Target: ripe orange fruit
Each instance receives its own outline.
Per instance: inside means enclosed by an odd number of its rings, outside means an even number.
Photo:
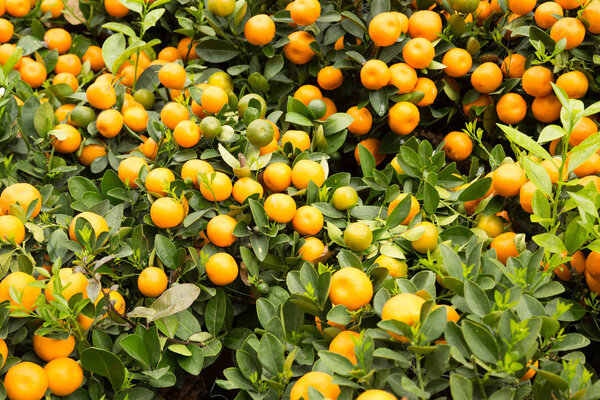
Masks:
[[[378,264],[379,266],[387,269],[390,276],[394,278],[401,277],[406,277],[408,268],[406,261],[397,259],[381,254],[374,261],[373,265]]]
[[[102,49],[98,46],[93,45],[88,47],[88,48],[84,54],[81,59],[84,63],[89,61],[92,71],[97,72],[104,68],[105,64],[102,55]]]
[[[458,78],[466,75],[470,69],[472,65],[472,59],[471,55],[467,50],[459,48],[453,48],[444,54],[442,62],[447,67],[443,70],[449,76]]]
[[[200,189],[202,196],[209,201],[223,201],[230,197],[232,190],[232,186],[231,179],[223,173],[218,171],[207,174],[207,182],[201,182]]]
[[[586,31],[585,27],[581,21],[572,17],[565,17],[556,22],[552,27],[550,33],[551,38],[556,42],[564,38],[566,39],[566,45],[565,49],[568,50],[578,47],[584,40]]]
[[[21,75],[21,79],[27,83],[33,88],[38,88],[43,84],[47,77],[47,72],[44,65],[36,61],[31,61],[21,65],[19,71]]]
[[[62,357],[51,361],[43,368],[48,378],[48,387],[53,394],[59,396],[67,396],[79,389],[83,381],[83,371],[80,365],[74,360],[66,357]]]
[[[498,167],[492,174],[492,187],[495,193],[504,197],[511,197],[517,195],[522,185],[524,185],[527,180],[525,172],[516,162],[511,164],[504,164]]]
[[[17,18],[23,17],[29,13],[33,4],[28,0],[6,0],[5,2],[6,12],[10,15]]]
[[[173,62],[177,60],[177,59],[181,59],[176,47],[168,46],[160,50],[160,51],[157,56],[158,59],[161,60],[168,62]]]
[[[320,70],[317,76],[317,81],[320,87],[325,90],[332,90],[336,89],[342,85],[343,81],[343,75],[341,69],[335,68],[332,66],[326,66]]]
[[[473,107],[482,108],[486,109],[485,108],[489,105],[493,104],[493,99],[488,95],[483,95],[479,97],[474,101],[470,103],[463,103],[462,108],[464,113],[468,116],[470,115],[470,112]],[[472,113],[472,116],[475,116],[475,113]]]
[[[559,171],[558,166],[559,168],[560,162],[557,160],[553,159],[551,160],[545,160],[540,163],[540,164],[546,171],[549,174],[551,183],[553,184],[557,182],[559,177]],[[566,178],[566,171],[563,172]]]
[[[253,194],[259,194],[259,198],[262,198],[263,194],[263,187],[258,182],[253,179],[249,177],[242,177],[235,182],[232,189],[232,196],[237,203],[243,204],[247,198]]]
[[[48,337],[35,334],[33,337],[33,345],[36,355],[41,359],[47,362],[60,358],[69,356],[73,351],[75,347],[75,336],[69,335],[67,339],[55,339]]]
[[[409,20],[408,34],[412,38],[424,38],[431,42],[437,40],[442,30],[442,21],[440,15],[436,12],[428,10],[419,10],[412,14]]]
[[[200,141],[201,135],[200,127],[192,120],[181,120],[176,126],[173,132],[173,136],[178,145],[185,148],[189,148],[193,147]]]
[[[557,80],[556,84],[564,90],[570,98],[575,99],[579,99],[585,96],[588,90],[589,86],[588,78],[583,72],[579,71],[572,71],[561,75]]]
[[[77,219],[82,218],[89,222],[95,233],[96,238],[103,232],[108,232],[109,228],[107,223],[105,219],[99,215],[92,212],[86,212],[88,211],[80,213],[73,218],[70,224],[69,229],[69,236],[71,240],[77,241],[75,231],[76,223]]]
[[[375,160],[375,164],[378,165],[383,162],[386,156],[385,154],[379,152],[381,142],[379,139],[373,138],[369,138],[360,142],[359,142],[355,148],[354,155],[356,161],[360,166],[360,156],[359,145],[364,146],[373,156]]]
[[[533,182],[528,181],[523,185],[521,186],[519,194],[519,201],[521,206],[523,210],[529,213],[533,213],[532,202],[533,196],[537,188]]]
[[[504,75],[508,76],[510,78],[521,78],[525,71],[525,67],[526,59],[524,56],[515,53],[508,56],[504,59],[501,65],[501,69]]]
[[[167,197],[163,197],[153,201],[150,211],[150,215],[153,223],[160,228],[172,228],[178,226],[183,220],[185,212],[182,203],[172,198]]]
[[[246,23],[244,27],[244,36],[248,42],[256,46],[263,46],[271,42],[275,35],[276,28],[272,19],[267,14],[257,14],[250,18]]]
[[[138,288],[143,296],[154,298],[160,296],[166,289],[168,285],[168,277],[162,269],[154,267],[145,267],[139,275],[137,281]]]
[[[144,183],[147,190],[152,193],[159,194],[161,197],[166,195],[171,183],[176,179],[172,171],[166,168],[155,168],[148,172]]]
[[[181,90],[185,87],[186,79],[186,72],[184,68],[180,64],[173,62],[162,65],[158,73],[158,76],[161,83],[164,86],[170,89],[177,89]]]
[[[0,339],[0,354],[2,357],[2,362],[0,366],[1,369],[5,364],[6,360],[8,356],[8,349],[6,343],[3,339]]]
[[[71,37],[68,31],[64,29],[60,28],[52,28],[45,32],[44,41],[49,49],[52,50],[56,49],[60,54],[64,54],[70,49],[72,41]]]
[[[48,388],[48,378],[46,373],[43,368],[38,365],[31,362],[24,361],[12,366],[7,372],[4,379],[4,385],[6,390],[6,394],[10,400],[39,400],[43,398]]]
[[[192,159],[185,162],[182,167],[181,174],[183,180],[190,178],[195,188],[199,189],[198,176],[200,174],[209,174],[215,171],[213,168],[208,162],[201,160],[196,159]]]
[[[5,188],[0,196],[0,206],[3,214],[10,214],[10,205],[19,205],[26,213],[30,204],[36,200],[37,201],[30,218],[35,218],[40,212],[42,204],[42,198],[40,193],[35,187],[28,183],[16,183]]]
[[[590,175],[597,175],[600,171],[600,156],[596,153],[592,153],[586,161],[573,170],[573,171],[579,178]],[[569,160],[567,157],[567,164]]]
[[[101,135],[107,138],[111,138],[116,136],[121,130],[123,126],[124,120],[123,115],[119,111],[112,109],[108,109],[101,112],[98,116],[96,120],[96,125],[97,129]]]
[[[534,16],[536,24],[541,28],[545,30],[550,28],[558,21],[554,15],[558,15],[562,17],[564,14],[563,8],[557,3],[552,1],[548,1],[539,5],[536,10]]]
[[[356,364],[357,360],[355,352],[355,344],[359,343],[360,339],[360,334],[352,331],[342,331],[332,340],[329,346],[329,351],[335,353],[342,355],[350,360],[352,364]]]
[[[276,193],[267,197],[264,204],[265,211],[269,218],[279,223],[287,223],[293,220],[296,210],[296,204],[292,197],[286,194],[280,193]]]
[[[411,326],[418,322],[420,319],[421,306],[425,303],[425,300],[419,296],[411,293],[400,293],[387,300],[382,310],[382,320],[394,320],[399,321]],[[401,341],[408,341],[405,337],[389,332],[392,337],[393,337]]]
[[[503,79],[503,75],[501,69],[495,64],[491,62],[485,62],[476,68],[471,75],[471,83],[474,89],[481,93],[487,94],[493,92],[500,87]]]
[[[205,112],[209,113],[214,114],[218,113],[229,100],[226,91],[220,87],[216,86],[209,86],[203,90],[201,97],[201,104]]]
[[[323,395],[325,399],[332,400],[336,400],[340,394],[341,391],[338,385],[331,382],[333,378],[331,375],[321,372],[313,371],[305,374],[293,384],[290,394],[290,400],[308,399],[308,388],[311,387],[313,388]]]
[[[571,259],[570,263],[573,268],[577,273],[582,274],[585,272],[586,266],[586,257],[584,253],[579,250],[577,251],[571,255]]]
[[[473,147],[472,141],[468,135],[463,132],[453,131],[446,135],[444,139],[445,143],[443,149],[449,159],[453,161],[462,161],[467,159],[470,155],[472,153]]]
[[[437,88],[435,84],[431,79],[423,77],[419,77],[413,90],[415,92],[420,92],[424,94],[424,96],[416,105],[419,107],[425,107],[430,105],[434,102],[437,95]]]
[[[398,94],[404,94],[409,93],[413,91],[416,85],[417,81],[417,74],[414,68],[409,65],[405,63],[396,63],[389,67],[390,72],[390,76],[389,85],[395,85],[398,89]]]
[[[353,121],[348,128],[349,132],[355,135],[363,135],[368,134],[370,130],[372,125],[372,115],[366,107],[363,107],[359,109],[355,106],[348,109],[346,113],[350,115],[353,119]]]
[[[536,97],[533,101],[531,107],[532,112],[535,118],[539,121],[545,123],[549,123],[557,120],[560,116],[562,105],[558,99],[553,93],[542,97]]]
[[[15,216],[11,215],[2,215],[0,218],[0,240],[9,240],[13,241],[17,245],[21,244],[24,240],[25,236],[25,227],[23,223],[20,219]]]
[[[168,102],[162,109],[160,113],[160,119],[169,129],[174,130],[178,123],[184,120],[188,120],[190,116],[188,111],[186,107],[176,102]]]
[[[404,225],[408,225],[408,224],[420,210],[420,204],[414,196],[410,195],[411,197],[411,202],[409,214],[401,224]],[[388,216],[390,216],[394,210],[398,205],[408,194],[404,193],[400,193],[390,204],[388,207]]]
[[[293,148],[302,151],[308,150],[310,147],[310,136],[306,132],[298,130],[287,130],[281,138],[281,146],[284,147],[285,143],[291,143]]]
[[[596,1],[591,1],[593,2],[588,2],[586,6],[582,9],[580,17],[590,25],[587,28],[590,33],[595,34],[600,33],[600,4]]]
[[[290,16],[296,25],[305,26],[310,25],[316,22],[321,13],[321,6],[319,0],[295,0],[289,5]]]
[[[110,16],[120,18],[126,16],[130,10],[117,0],[104,0],[104,6],[106,11]]]
[[[313,262],[318,259],[322,256],[325,249],[325,246],[321,240],[317,238],[313,237],[308,237],[304,239],[304,244],[300,247],[299,252],[300,257],[304,260],[309,262]]]
[[[263,180],[266,187],[272,192],[282,192],[286,190],[292,183],[292,170],[288,165],[283,163],[278,162],[276,163],[269,164],[263,173]]]
[[[156,156],[158,152],[158,144],[152,138],[148,138],[144,135],[140,135],[140,137],[143,141],[143,143],[139,145],[137,149],[146,157],[151,160],[155,160]]]
[[[26,273],[19,271],[8,274],[0,282],[0,302],[9,300],[11,305],[17,309],[23,309],[33,311],[36,307],[35,303],[37,298],[41,293],[41,288],[31,286],[29,285],[37,280],[34,277]],[[9,288],[11,288],[19,294],[21,301],[20,305],[11,298]]]
[[[527,111],[527,104],[521,95],[514,93],[507,93],[500,98],[496,106],[497,115],[499,120],[507,124],[517,124],[525,118]]]
[[[583,117],[575,126],[569,138],[569,144],[572,146],[576,146],[584,140],[590,136],[598,131],[598,127],[595,122],[591,118],[587,117]]]
[[[409,102],[402,101],[397,103],[389,109],[388,121],[388,125],[393,132],[399,135],[407,135],[413,132],[419,123],[420,119],[420,114],[417,106]]]
[[[323,223],[324,221],[322,213],[316,208],[312,206],[303,206],[297,209],[292,220],[292,226],[300,235],[307,236],[313,236],[319,233],[323,227]]]
[[[504,224],[502,220],[499,216],[495,215],[481,215],[477,221],[477,228],[482,229],[486,233],[489,238],[494,238],[504,232]]]
[[[422,69],[427,68],[435,56],[435,51],[434,47],[430,41],[421,37],[417,37],[407,42],[403,49],[402,54],[404,59],[407,64],[416,69]]]
[[[551,93],[553,89],[551,84],[554,80],[552,72],[547,68],[540,66],[533,66],[525,71],[522,77],[522,86],[524,91],[528,94],[535,97],[540,97],[545,96]]]
[[[9,42],[12,37],[14,32],[14,28],[13,24],[9,21],[3,18],[0,18],[0,43],[4,43]],[[43,8],[43,3],[42,6]]]
[[[323,98],[322,94],[319,88],[313,85],[302,85],[296,90],[293,97],[299,100],[307,106],[312,100],[319,99]]]
[[[50,133],[55,137],[52,140],[52,144],[57,152],[61,153],[66,154],[72,153],[78,150],[81,144],[82,140],[80,132],[75,128],[70,125],[66,124],[60,124],[55,126]]]
[[[519,252],[514,241],[516,233],[512,232],[505,232],[495,237],[491,243],[490,248],[496,250],[497,259],[505,265],[509,257],[517,257],[519,254]]]
[[[225,214],[214,216],[208,223],[206,230],[206,234],[211,243],[218,247],[226,247],[230,246],[235,242],[236,238],[233,233],[237,222],[235,219],[230,216]]]
[[[96,81],[87,88],[86,92],[86,96],[89,103],[94,107],[103,110],[109,109],[116,104],[116,94],[114,89],[109,83],[102,81]]]
[[[0,63],[1,65],[5,65],[8,60],[13,53],[17,47],[13,44],[7,43],[4,44],[0,45]],[[21,57],[15,66],[15,69],[18,69],[20,66],[22,58]]]
[[[184,60],[190,60],[199,58],[196,52],[197,41],[192,42],[192,39],[188,37],[183,37],[179,42],[177,48],[180,58]]]
[[[535,8],[537,0],[508,0],[508,6],[511,12],[518,15],[524,15],[530,13]]]
[[[138,178],[140,169],[145,166],[148,169],[148,165],[144,159],[136,156],[129,156],[121,161],[118,168],[118,175],[122,182],[127,186],[131,188],[136,188],[138,187],[134,180]]]
[[[73,74],[69,73],[60,73],[56,75],[55,76],[52,82],[53,85],[64,84],[68,85],[69,86],[73,89],[73,92],[77,91],[79,85],[77,79]]]
[[[65,54],[58,57],[56,65],[54,69],[55,73],[59,74],[62,73],[69,73],[76,76],[80,74],[82,67],[81,61],[77,55],[73,54]]]
[[[292,182],[297,189],[306,189],[310,181],[314,182],[318,187],[322,186],[325,180],[325,174],[322,166],[314,161],[304,159],[295,163],[292,169]]]
[[[238,274],[238,266],[234,258],[227,253],[215,253],[207,261],[205,267],[206,272],[209,279],[213,284],[221,286],[226,285],[234,281]]]
[[[374,17],[369,24],[368,30],[369,36],[377,46],[384,47],[394,44],[399,38],[402,31],[402,26],[396,12],[383,12]]]
[[[372,389],[371,389],[364,392],[355,399],[358,400],[397,400],[397,399],[393,394],[386,392],[382,390]]]
[[[412,241],[411,244],[414,250],[420,253],[426,253],[434,250],[437,248],[438,240],[438,228],[434,225],[427,221],[418,223],[415,227],[419,227],[424,230],[423,234],[417,239]]]
[[[288,60],[295,64],[300,65],[306,64],[314,57],[315,53],[310,47],[310,44],[316,39],[309,32],[303,31],[293,31],[288,37],[289,41],[283,48],[284,54]]]
[[[360,269],[352,267],[344,267],[335,272],[331,278],[329,297],[331,301],[334,305],[343,305],[351,311],[355,311],[369,303],[373,296],[373,288],[372,283],[367,275]]]
[[[59,272],[59,277],[63,290],[59,293],[67,300],[68,300],[77,293],[82,293],[83,298],[87,298],[87,290],[88,282],[86,277],[81,273],[74,273],[72,268],[61,268]],[[49,302],[55,299],[54,294],[54,279],[50,279],[45,290],[45,295],[48,302]]]

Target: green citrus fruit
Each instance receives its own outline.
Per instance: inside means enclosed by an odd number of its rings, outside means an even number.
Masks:
[[[479,4],[479,0],[452,0],[452,6],[457,12],[464,13],[470,13],[474,12],[477,8]]]
[[[239,101],[238,104],[238,113],[241,119],[243,117],[245,112],[249,105],[250,100],[255,99],[260,103],[259,117],[262,118],[266,115],[267,107],[265,100],[261,96],[257,94],[252,93],[244,95]]]
[[[371,229],[365,224],[360,222],[356,222],[349,225],[344,232],[343,240],[347,247],[354,251],[363,251],[367,249],[371,244],[373,240],[373,235]]]
[[[233,90],[233,84],[231,76],[225,72],[221,71],[213,73],[208,80],[208,84],[212,86],[216,86],[220,87],[225,90]]]
[[[327,106],[325,102],[321,99],[315,99],[311,101],[310,101],[308,105],[308,107],[313,113],[317,119],[321,118],[322,117],[326,114],[327,110]]]
[[[201,120],[200,126],[200,130],[203,137],[211,139],[217,137],[221,132],[222,128],[221,123],[216,117],[212,116],[208,116]]]
[[[235,0],[207,0],[206,3],[208,10],[214,15],[222,17],[226,17],[232,14],[235,8]]]
[[[152,109],[155,103],[155,97],[153,93],[149,90],[147,89],[140,89],[135,92],[133,96],[135,100],[143,106],[146,110]]]
[[[84,106],[75,106],[70,115],[70,118],[74,125],[81,128],[85,128],[91,122],[95,121],[96,117],[95,112],[90,107]]]
[[[358,203],[358,195],[356,190],[352,187],[348,186],[344,186],[336,189],[332,197],[332,203],[336,209],[341,210],[346,210],[354,206]]]
[[[262,147],[268,145],[273,140],[274,136],[274,130],[272,125],[269,121],[262,119],[256,119],[249,124],[247,128],[247,137],[249,142],[253,145],[257,147]]]

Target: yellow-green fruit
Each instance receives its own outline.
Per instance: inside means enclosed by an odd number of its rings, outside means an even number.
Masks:
[[[347,247],[354,251],[363,251],[367,249],[371,244],[373,240],[373,235],[371,229],[366,224],[359,222],[349,224],[344,233],[344,241]]]

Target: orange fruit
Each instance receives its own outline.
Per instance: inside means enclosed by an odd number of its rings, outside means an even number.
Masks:
[[[312,100],[319,99],[323,98],[322,94],[319,88],[313,85],[302,85],[296,90],[293,97],[299,100],[307,106]]]
[[[110,16],[120,18],[125,16],[129,13],[129,9],[117,0],[104,0],[104,7],[106,11]]]
[[[407,271],[408,267],[406,261],[397,259],[381,254],[374,261],[373,265],[378,264],[379,266],[387,269],[390,276],[394,278],[399,277],[404,277],[407,275]]]
[[[20,219],[15,216],[11,215],[2,215],[0,218],[0,240],[4,241],[4,240],[8,241],[9,240],[13,242],[18,245],[24,241],[25,235],[25,227],[23,223]]]
[[[97,239],[102,232],[108,232],[109,228],[107,223],[105,219],[99,215],[95,213],[86,211],[78,214],[73,218],[70,224],[69,229],[69,236],[72,241],[77,241],[75,231],[76,223],[77,219],[82,218],[86,220],[90,224],[94,231]]]
[[[198,174],[209,174],[215,171],[213,168],[208,162],[201,160],[196,159],[192,159],[185,162],[182,167],[181,174],[182,179],[185,180],[188,178],[191,180],[195,188],[199,189]]]
[[[41,86],[45,81],[47,77],[47,72],[44,65],[36,61],[31,61],[21,65],[19,71],[21,75],[21,79],[27,83],[33,88],[37,88]]]
[[[277,162],[268,165],[266,169],[263,172],[263,180],[266,187],[272,192],[282,192],[286,190],[292,183],[292,170],[288,165],[283,163]]]
[[[284,147],[285,143],[291,143],[293,148],[302,151],[308,150],[310,147],[310,137],[306,132],[298,130],[287,130],[281,138],[281,146]]]
[[[346,246],[351,250],[357,252],[361,252],[368,249],[372,243],[373,239],[373,235],[370,227],[364,223],[360,222],[355,222],[348,225],[344,231],[343,239]]]
[[[52,144],[57,152],[61,153],[66,154],[72,153],[78,150],[81,144],[82,140],[80,132],[72,126],[67,124],[59,124],[53,128],[50,134],[54,136],[52,140]]]
[[[66,357],[51,360],[43,369],[48,377],[48,387],[53,394],[59,396],[67,396],[79,389],[83,381],[83,370],[77,361]]]
[[[68,300],[77,293],[82,293],[83,298],[87,298],[87,290],[88,282],[86,277],[81,273],[74,273],[72,268],[61,268],[59,272],[59,277],[63,290],[59,293],[67,300]],[[54,279],[50,279],[45,290],[45,295],[48,302],[49,302],[55,299],[54,294]]]
[[[537,188],[533,182],[528,181],[521,186],[519,194],[519,201],[522,209],[529,213],[533,213],[532,202],[533,196]]]
[[[6,12],[10,15],[17,18],[23,17],[30,12],[32,6],[30,0],[6,0],[5,2]]]
[[[352,267],[344,267],[335,272],[331,277],[329,297],[331,301],[334,305],[343,305],[351,311],[354,311],[370,303],[373,296],[373,288],[372,283],[367,275],[360,269]]]
[[[309,32],[303,31],[293,31],[288,37],[289,41],[283,48],[284,54],[288,60],[295,64],[300,65],[306,64],[314,57],[315,53],[310,47],[310,44],[316,39]]]
[[[473,107],[482,108],[486,109],[485,108],[489,105],[490,105],[494,103],[492,98],[488,95],[482,95],[472,102],[470,103],[463,103],[462,107],[463,111],[468,116],[470,112]],[[476,113],[471,114],[474,116],[475,114]]]
[[[588,78],[583,72],[579,71],[572,71],[563,74],[557,79],[556,84],[564,90],[570,98],[575,99],[579,99],[585,96],[588,90],[589,86]]]
[[[524,15],[530,13],[535,8],[537,0],[508,0],[508,6],[511,12],[518,15]]]
[[[411,197],[411,202],[410,209],[409,213],[405,219],[401,224],[404,225],[408,225],[408,224],[420,210],[420,204],[414,196],[410,195]],[[408,194],[404,193],[400,193],[390,204],[388,207],[388,216],[390,216],[394,210],[399,204]]]
[[[554,80],[552,72],[547,68],[540,66],[533,66],[525,71],[522,77],[522,86],[524,91],[528,94],[535,97],[540,97],[545,96],[551,93],[553,89],[551,84]]]
[[[596,1],[591,1],[593,2],[588,2],[586,6],[582,9],[580,17],[589,24],[587,28],[590,33],[595,34],[600,33],[600,4]]]
[[[531,109],[534,116],[538,121],[545,123],[549,123],[557,120],[560,116],[562,105],[558,99],[553,93],[542,97],[536,97],[533,101],[531,105]]]
[[[527,113],[527,104],[521,95],[514,93],[507,93],[500,98],[496,106],[497,115],[499,120],[506,124],[517,124],[525,118]]]
[[[521,78],[525,71],[525,67],[526,59],[524,56],[515,53],[508,56],[504,59],[501,65],[501,69],[504,75],[510,78]]]
[[[158,73],[158,76],[161,83],[164,86],[170,89],[177,89],[181,90],[185,87],[186,79],[186,72],[184,68],[180,64],[173,62],[162,65]]]
[[[156,156],[158,152],[158,144],[152,138],[148,138],[143,135],[139,136],[143,141],[143,143],[139,145],[137,149],[146,157],[151,160],[155,160]]]
[[[47,362],[60,358],[69,356],[75,348],[75,336],[69,335],[67,339],[55,339],[48,337],[35,334],[33,337],[33,347],[36,354],[39,358]]]
[[[258,14],[250,18],[244,25],[244,36],[248,42],[256,46],[263,46],[271,42],[275,35],[276,28],[272,19],[267,14]]]
[[[31,215],[31,218],[35,218],[40,212],[42,204],[42,198],[40,193],[35,187],[28,183],[16,183],[5,188],[0,196],[0,206],[3,214],[10,214],[10,205],[18,205],[26,212],[33,201],[38,200]]]
[[[0,354],[2,357],[2,362],[0,366],[1,369],[5,364],[6,360],[8,356],[8,349],[6,343],[3,339],[0,339]]]
[[[399,321],[411,326],[420,321],[421,306],[425,303],[424,299],[414,294],[408,293],[400,293],[387,300],[382,309],[382,320],[394,320]],[[405,337],[388,332],[393,337],[401,341],[408,341]]]
[[[430,41],[421,37],[417,37],[408,41],[403,48],[402,54],[404,59],[407,64],[416,69],[422,69],[427,68],[435,56],[435,51],[434,47]]]
[[[358,400],[397,400],[396,396],[390,393],[386,392],[382,390],[372,389],[371,389],[364,392],[355,399]]]
[[[160,51],[157,56],[157,59],[162,60],[166,62],[173,62],[177,60],[177,59],[181,59],[176,47],[168,46],[160,50]]]
[[[342,331],[336,335],[329,345],[329,351],[335,353],[339,354],[349,359],[352,364],[356,364],[357,360],[355,352],[355,343],[358,343],[360,340],[360,334],[352,331]]]
[[[292,182],[297,189],[306,189],[310,181],[314,182],[318,187],[322,186],[325,180],[325,174],[322,166],[314,161],[304,159],[295,163],[292,169]]]
[[[325,90],[332,90],[336,89],[342,85],[343,81],[343,75],[341,69],[335,68],[332,66],[327,66],[320,70],[317,76],[317,81],[320,87]]]
[[[181,224],[185,216],[185,212],[183,204],[181,202],[169,197],[161,197],[153,202],[150,211],[150,215],[153,223],[160,228],[173,228]]]
[[[88,48],[84,54],[81,59],[84,62],[90,62],[90,67],[92,71],[97,72],[106,66],[105,65],[102,54],[102,49],[98,46],[93,45],[88,47]]]
[[[543,160],[540,164],[546,171],[550,177],[551,183],[553,184],[557,182],[559,177],[559,168],[560,162],[557,160],[554,159],[550,160]],[[565,171],[563,173],[566,177]]]
[[[52,50],[56,49],[60,54],[66,53],[71,47],[72,40],[69,32],[64,29],[60,28],[52,28],[45,32],[44,41],[49,49]]]
[[[440,15],[436,12],[428,10],[419,10],[412,14],[409,20],[408,34],[412,38],[424,38],[430,41],[438,40],[439,35],[442,31],[442,21]]]
[[[108,83],[103,81],[99,82],[97,81],[92,84],[87,88],[86,92],[86,96],[89,103],[94,107],[103,110],[109,109],[116,104],[116,94],[114,88]]]
[[[218,247],[227,247],[231,245],[235,242],[236,238],[233,233],[237,222],[235,219],[230,216],[225,214],[214,216],[208,223],[206,230],[206,234],[211,243]]]
[[[145,267],[139,275],[137,281],[138,288],[143,296],[154,298],[160,296],[166,289],[168,285],[168,277],[162,269],[154,267]]]
[[[374,17],[369,24],[368,29],[368,34],[371,39],[377,46],[384,47],[394,44],[399,38],[402,31],[402,26],[396,12],[383,12]]]
[[[121,130],[123,126],[124,120],[123,115],[119,111],[112,109],[108,109],[99,113],[96,120],[96,126],[99,133],[103,136],[107,138],[112,138],[116,136]]]
[[[495,215],[481,215],[477,221],[477,228],[482,229],[486,233],[489,238],[494,238],[504,232],[505,228],[504,229],[504,224],[502,220],[499,216]]]
[[[372,125],[372,115],[366,107],[363,107],[359,109],[355,106],[349,108],[346,113],[352,117],[353,121],[348,128],[349,132],[355,135],[363,135],[368,134],[370,130]]]
[[[541,28],[545,30],[550,28],[557,22],[557,18],[553,15],[558,15],[562,17],[564,14],[564,10],[558,3],[551,1],[540,4],[535,11],[534,17],[536,24]]]
[[[319,0],[295,0],[289,5],[290,16],[296,25],[305,26],[310,25],[316,22],[321,13],[321,6]]]
[[[519,254],[519,252],[514,241],[516,233],[512,232],[505,232],[495,237],[491,243],[490,248],[496,250],[497,259],[505,265],[509,257],[517,257]]]
[[[409,65],[405,63],[396,63],[389,67],[390,72],[390,76],[389,85],[397,86],[398,90],[398,94],[402,94],[411,93],[414,89],[416,85],[417,81],[417,74],[414,68]],[[364,106],[363,109],[367,109]]]
[[[551,38],[556,42],[564,38],[566,39],[566,45],[565,49],[568,50],[578,47],[584,40],[586,31],[585,27],[581,21],[572,17],[565,17],[556,22],[552,27],[550,33]]]
[[[203,197],[210,201],[223,201],[230,197],[232,190],[232,186],[231,179],[223,173],[218,171],[207,174],[207,182],[200,182],[200,190]]]
[[[485,62],[476,68],[471,75],[471,83],[474,89],[481,93],[487,94],[493,92],[499,88],[503,80],[503,75],[501,69],[495,64],[491,62]]]
[[[205,112],[209,113],[214,114],[218,113],[222,109],[224,105],[228,103],[229,99],[226,91],[220,87],[216,86],[209,86],[203,90],[201,97],[201,104]]]
[[[5,65],[8,60],[13,53],[17,47],[13,44],[7,43],[4,44],[0,45],[0,63],[1,65]],[[16,64],[14,68],[17,69],[19,68],[21,63],[22,63],[22,57]]]
[[[206,263],[205,268],[208,278],[213,284],[221,286],[226,285],[234,281],[238,274],[238,266],[234,258],[227,253],[216,253],[209,257]]]
[[[69,73],[76,76],[80,74],[82,67],[81,61],[77,55],[73,54],[65,54],[58,57],[56,65],[54,69],[55,73],[59,74],[62,73]]]
[[[522,185],[524,185],[527,180],[525,172],[516,162],[511,164],[504,164],[498,167],[492,174],[492,187],[495,193],[504,197],[511,197],[517,195]]]
[[[127,185],[131,188],[137,188],[138,186],[134,181],[138,178],[140,169],[145,166],[148,169],[148,165],[145,160],[139,157],[135,156],[129,156],[121,161],[118,168],[118,175],[122,182],[127,186]]]
[[[381,142],[379,139],[373,138],[369,138],[358,143],[355,149],[354,156],[356,161],[360,166],[360,156],[359,145],[364,146],[373,156],[375,160],[375,164],[378,165],[383,162],[386,156],[385,154],[379,152]]]
[[[393,132],[399,135],[407,135],[413,132],[419,123],[420,119],[420,114],[417,106],[409,102],[401,101],[390,108],[388,118],[388,125]]]
[[[7,372],[4,379],[4,385],[6,390],[6,394],[10,400],[38,400],[43,399],[48,388],[48,378],[46,373],[43,368],[38,365],[31,362],[22,361],[10,368]]]
[[[325,249],[325,246],[321,240],[317,238],[313,237],[308,237],[304,239],[304,244],[300,247],[299,252],[300,257],[304,260],[309,262],[313,262],[318,259],[322,256]]]
[[[4,43],[9,42],[12,37],[14,32],[14,28],[13,24],[9,21],[3,18],[0,18],[0,43]],[[43,8],[43,4],[42,2],[42,6]]]
[[[200,127],[192,120],[181,120],[176,126],[173,132],[173,136],[178,145],[185,148],[189,148],[193,147],[200,141],[201,135]]]
[[[573,254],[571,255],[571,259],[570,263],[573,268],[577,273],[582,274],[585,272],[586,266],[586,257],[585,255],[582,251],[578,250]]]
[[[443,149],[449,159],[453,161],[462,161],[467,159],[470,155],[472,153],[473,147],[472,141],[468,135],[463,132],[453,131],[446,135],[444,138],[445,143]]]
[[[176,179],[172,171],[166,168],[155,168],[148,172],[144,183],[146,188],[149,192],[157,194],[161,196],[165,196],[166,195],[171,183]]]
[[[73,89],[73,92],[77,91],[79,85],[77,79],[73,74],[69,73],[58,73],[54,78],[52,82],[53,85],[64,84],[68,85],[69,86]]]
[[[190,116],[188,111],[186,107],[176,102],[168,102],[162,109],[160,113],[160,119],[169,129],[174,130],[178,123],[184,120],[188,120]]]
[[[24,272],[19,271],[17,272],[13,272],[5,276],[0,283],[0,302],[9,300],[11,305],[17,309],[24,309],[32,312],[36,307],[35,303],[37,298],[41,293],[41,288],[29,285],[37,280],[34,277]],[[20,304],[14,301],[10,295],[10,287],[20,296]]]
[[[575,126],[570,135],[569,140],[569,144],[572,146],[576,146],[584,140],[598,131],[598,127],[595,122],[591,118],[587,117],[583,117]]]
[[[438,228],[430,222],[425,221],[417,224],[415,227],[420,227],[420,229],[423,229],[423,234],[417,239],[412,241],[411,244],[414,250],[420,253],[426,253],[434,250],[437,248],[438,240]]]
[[[576,168],[573,171],[579,178],[590,175],[597,175],[600,171],[600,156],[596,153],[592,153],[589,158]],[[569,159],[567,158],[567,164]]]
[[[318,391],[321,394],[328,400],[336,400],[340,394],[341,391],[338,385],[331,382],[333,378],[331,375],[321,372],[313,371],[305,374],[293,384],[290,394],[290,400],[308,399],[308,388],[311,387]]]
[[[264,204],[265,211],[269,218],[279,223],[288,223],[294,218],[296,211],[296,204],[293,198],[286,194],[280,193],[276,193],[267,197]]]
[[[307,236],[313,236],[319,233],[323,227],[323,223],[324,221],[322,213],[316,208],[312,206],[303,206],[297,209],[292,220],[292,226],[300,235]]]
[[[192,42],[192,39],[188,37],[183,37],[179,42],[177,48],[180,58],[184,60],[188,60],[197,59],[198,56],[195,50],[197,43],[196,41]]]
[[[419,107],[425,107],[430,105],[434,102],[437,95],[437,88],[435,84],[431,79],[423,77],[419,77],[413,90],[414,91],[423,93],[424,97],[416,104]]]
[[[442,62],[447,67],[443,71],[449,76],[458,78],[466,75],[469,71],[472,65],[472,59],[471,55],[467,50],[459,48],[453,48],[444,54]]]
[[[243,204],[248,197],[254,194],[259,194],[258,198],[262,198],[263,194],[263,188],[258,182],[251,178],[247,177],[242,177],[235,182],[232,189],[232,196],[237,203]]]
[[[330,98],[324,97],[323,98],[324,103],[325,101],[326,107],[326,113],[318,120],[323,121],[327,120],[330,116],[336,113],[337,113],[337,108],[335,104]]]

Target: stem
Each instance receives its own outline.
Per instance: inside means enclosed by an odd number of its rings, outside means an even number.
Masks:
[[[488,398],[486,393],[482,382],[477,371],[477,366],[475,362],[474,358],[472,358],[471,361],[472,362],[475,374],[475,378],[482,395],[483,395],[483,398],[486,399]]]
[[[424,384],[421,367],[421,362],[422,356],[417,354],[416,359],[416,370],[418,381],[419,387],[423,392],[424,390]],[[421,399],[423,399],[422,396]]]

